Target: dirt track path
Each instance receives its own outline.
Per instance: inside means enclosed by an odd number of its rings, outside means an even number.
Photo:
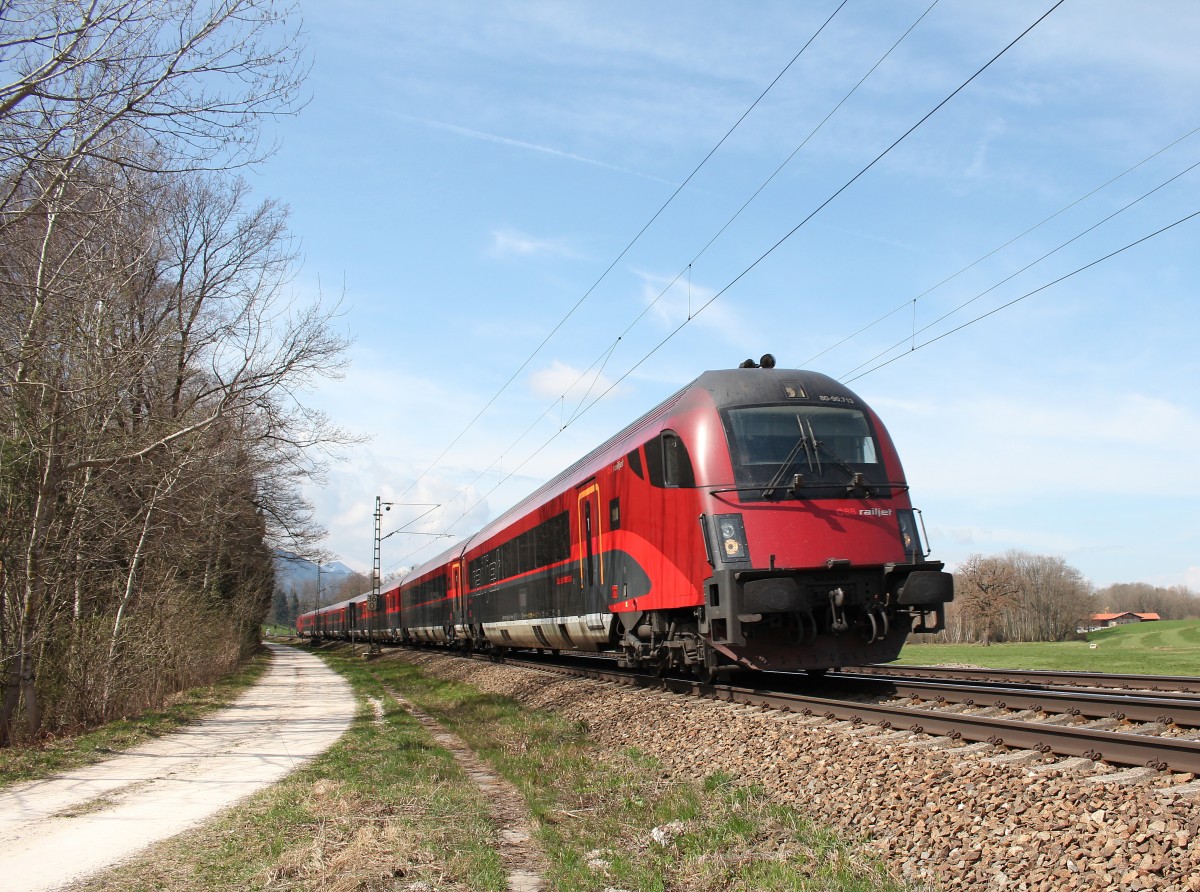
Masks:
[[[274,653],[272,663],[261,681],[234,704],[193,727],[92,766],[76,769],[56,778],[19,785],[0,792],[0,892],[38,892],[55,889],[113,865],[156,842],[173,836],[276,780],[331,746],[347,728],[356,708],[349,685],[314,656],[294,648],[268,645]]]

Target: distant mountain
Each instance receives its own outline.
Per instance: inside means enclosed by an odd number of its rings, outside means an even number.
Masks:
[[[277,551],[275,557],[276,589],[290,595],[293,591],[299,594],[303,593],[310,596],[318,591],[318,581],[324,604],[330,602],[344,580],[355,572],[351,568],[338,561],[320,564],[319,571],[317,563],[284,551]]]

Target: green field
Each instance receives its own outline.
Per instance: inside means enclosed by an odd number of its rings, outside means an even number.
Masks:
[[[1127,674],[1200,676],[1200,620],[1177,620],[1133,624],[1090,633],[1087,641],[1040,643],[1004,643],[991,645],[907,644],[895,665],[960,665],[1008,669],[1033,669],[1079,671]]]

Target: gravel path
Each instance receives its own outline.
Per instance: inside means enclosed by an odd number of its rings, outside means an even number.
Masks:
[[[1121,770],[1080,759],[1045,759],[1033,753],[1005,753],[983,743],[964,747],[949,740],[658,693],[636,692],[619,686],[422,652],[406,652],[403,658],[436,675],[454,679],[586,722],[594,739],[609,747],[635,747],[660,758],[666,769],[696,780],[718,770],[764,786],[772,796],[851,836],[861,836],[904,879],[947,889],[996,890],[1163,890],[1167,892],[1200,892],[1200,784],[1192,776],[1163,774],[1145,769]]]
[[[53,779],[22,784],[0,791],[0,888],[7,892],[40,892],[55,889],[124,860],[149,845],[176,834],[271,783],[331,746],[351,723],[356,701],[347,683],[311,654],[292,648],[269,645],[274,657],[262,680],[234,704],[194,726],[101,763],[73,770]]]

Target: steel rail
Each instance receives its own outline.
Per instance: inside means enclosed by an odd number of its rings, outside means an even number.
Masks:
[[[1127,765],[1145,766],[1161,770],[1200,773],[1200,741],[1022,721],[1007,718],[848,702],[824,698],[793,695],[780,696],[743,689],[736,694],[736,702],[819,715],[829,718],[873,723],[884,727],[1019,748]]]
[[[1141,690],[1200,693],[1200,677],[1186,676],[1163,676],[1095,673],[1091,672],[1002,669],[994,668],[884,665],[879,666],[845,667],[848,673],[929,678],[975,680],[1035,685],[1082,686],[1118,690]],[[832,672],[829,677],[837,677]]]
[[[1059,713],[1095,718],[1111,718],[1121,721],[1155,723],[1193,728],[1200,727],[1200,699],[1156,696],[1148,694],[1013,687],[1001,684],[950,684],[936,680],[920,681],[870,675],[858,676],[843,674],[836,681],[855,683],[860,681],[876,689],[883,688],[894,695],[950,702],[970,706]]]
[[[533,661],[523,662],[509,658],[508,663],[562,674],[715,699],[728,702],[852,722],[873,724],[887,729],[935,735],[1057,755],[1081,757],[1109,763],[1200,774],[1200,741],[1127,733],[925,709],[855,702],[791,693],[770,692],[727,685],[708,685],[695,681],[581,667],[563,667]]]

